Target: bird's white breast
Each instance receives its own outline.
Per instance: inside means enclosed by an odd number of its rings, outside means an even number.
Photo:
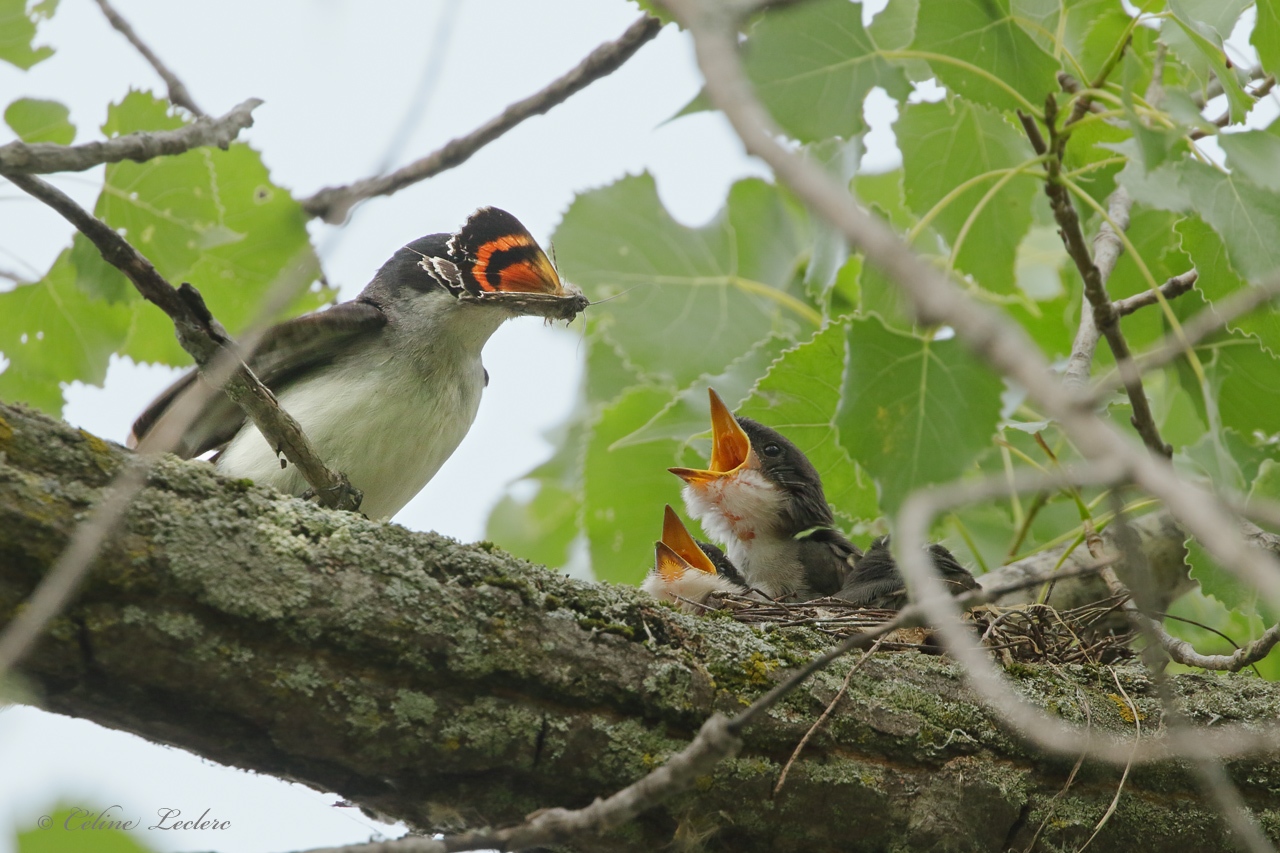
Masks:
[[[792,541],[778,534],[786,499],[781,489],[755,470],[746,468],[733,476],[722,478],[703,485],[686,485],[682,493],[690,516],[698,519],[707,535],[725,548],[727,555],[751,586],[772,597],[805,591],[796,587],[796,579],[804,577]]]
[[[424,306],[435,300],[434,310],[403,311],[380,336],[308,376],[287,386],[277,395],[282,407],[296,419],[328,467],[343,472],[365,496],[360,510],[373,519],[390,518],[421,490],[462,441],[474,420],[485,383],[480,351],[491,334],[510,314],[503,311],[457,304],[448,295],[431,293],[420,297]],[[279,458],[254,426],[246,425],[217,459],[217,469],[228,476],[246,477],[294,495],[302,495],[309,487],[293,465],[281,469]]]

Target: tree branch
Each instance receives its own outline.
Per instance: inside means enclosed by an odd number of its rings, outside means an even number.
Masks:
[[[1088,292],[1082,294],[1082,306],[1079,326],[1064,375],[1063,383],[1069,387],[1085,388],[1088,384],[1097,343],[1100,335]],[[1096,267],[1101,280],[1105,285],[1123,249],[1123,244],[1110,222],[1104,222],[1095,238]],[[1132,200],[1123,188],[1117,188],[1109,200],[1109,214],[1114,222],[1122,228],[1127,228]]]
[[[1160,296],[1153,290],[1147,290],[1129,297],[1117,300],[1113,304],[1113,308],[1117,315],[1121,317],[1131,314],[1143,307],[1158,304],[1162,295],[1166,301],[1177,298],[1193,288],[1198,278],[1198,272],[1193,269],[1182,274],[1172,277],[1158,288]],[[1104,228],[1109,227],[1104,224]]]
[[[1106,290],[1106,278],[1087,248],[1081,226],[1067,187],[1060,176],[1069,124],[1060,132],[1057,126],[1057,102],[1052,94],[1046,97],[1045,122],[1049,132],[1048,144],[1039,141],[1037,153],[1052,155],[1046,159],[1047,178],[1045,187],[1061,237],[1084,282],[1084,293],[1092,309],[1093,331],[1082,321],[1076,344],[1084,343],[1090,363],[1092,359],[1092,347],[1088,347],[1088,338],[1101,334],[1108,342],[1132,407],[1131,422],[1150,450],[1167,458],[1172,456],[1172,447],[1162,440],[1142,384],[1141,375],[1133,364],[1128,345],[1119,324],[1119,317]],[[1113,230],[1100,230],[1096,245],[1112,269],[1120,252],[1120,240]],[[1123,188],[1118,188],[1112,198],[1112,208],[1125,215],[1117,224],[1122,228],[1127,225],[1130,200]],[[1079,365],[1086,353],[1080,353],[1073,347],[1072,360]],[[1037,145],[1038,134],[1032,138],[1033,147]]]
[[[1166,336],[1161,344],[1136,358],[1137,370],[1145,373],[1171,363],[1208,336],[1218,331],[1235,319],[1258,309],[1280,296],[1280,275],[1275,275],[1256,285],[1244,288],[1217,302],[1209,305],[1182,325],[1181,329]],[[1099,381],[1092,395],[1093,400],[1104,400],[1121,387],[1121,382],[1114,376]],[[1147,294],[1140,294],[1130,299],[1139,299]]]
[[[170,102],[186,109],[197,117],[205,116],[204,112],[197,106],[183,83],[138,36],[131,26],[113,7],[107,0],[95,0],[113,28],[122,34],[142,55],[162,79],[168,88],[168,98]]]
[[[392,194],[413,184],[463,163],[481,148],[498,138],[530,117],[545,113],[595,81],[608,75],[620,67],[642,46],[657,35],[663,24],[656,18],[647,15],[635,21],[618,40],[601,44],[576,67],[535,94],[510,105],[498,116],[466,135],[452,140],[436,151],[388,174],[368,178],[343,186],[325,188],[300,202],[309,214],[332,224],[342,224],[356,204],[372,197]]]
[[[222,117],[215,119],[200,117],[190,124],[175,130],[133,133],[102,141],[70,146],[47,143],[24,143],[17,141],[0,146],[0,174],[10,176],[87,170],[101,164],[129,160],[141,162],[165,155],[177,155],[201,146],[215,146],[225,149],[235,140],[241,131],[253,125],[252,111],[264,102],[254,97],[236,106]]]
[[[301,781],[428,830],[518,823],[540,807],[588,808],[599,792],[623,789],[690,743],[706,717],[758,700],[797,665],[830,646],[826,635],[803,628],[758,630],[731,620],[686,616],[627,587],[573,581],[495,551],[372,522],[216,476],[208,464],[159,459],[119,533],[104,549],[82,594],[19,667],[46,707],[197,752],[211,760]],[[700,836],[711,851],[926,848],[959,836],[980,849],[1024,848],[1071,768],[1027,748],[963,685],[961,668],[942,657],[882,651],[852,676],[847,701],[811,739],[776,800],[767,798],[783,763],[838,690],[852,661],[839,660],[752,721],[740,754],[703,774],[692,788],[578,850],[654,850],[680,837]],[[128,453],[26,409],[0,406],[0,623],[12,616]],[[1131,850],[1135,832],[1151,844],[1229,851],[1231,842],[1180,765],[1134,774],[1127,788],[1144,803],[1142,810],[1118,810],[1090,853]],[[1219,715],[1207,742],[1256,725],[1245,748],[1277,743],[1272,723],[1280,685],[1183,677],[1175,681],[1199,726]],[[1024,694],[1075,721],[1091,703],[1098,740],[1127,753],[1133,728],[1114,713],[1099,713],[1116,687],[1084,671],[1073,681],[1046,667],[1023,666],[1012,672]],[[1058,830],[1082,842],[1112,795],[1107,786],[1081,785],[1058,800]],[[1251,808],[1270,808],[1274,761],[1258,759],[1231,771]],[[1121,680],[1160,743],[1159,705],[1141,668],[1118,667]],[[946,808],[958,786],[965,791],[964,809]]]
[[[193,358],[201,372],[213,385],[219,378],[210,373],[216,356],[232,342],[209,312],[197,290],[188,283],[176,290],[162,277],[151,263],[110,227],[83,209],[73,200],[43,180],[30,175],[12,175],[9,180],[62,215],[93,242],[106,260],[126,275],[145,298],[160,307],[173,321],[179,342]],[[280,408],[274,396],[237,356],[235,370],[218,384],[236,404],[242,408],[275,449],[296,466],[323,504],[330,507],[355,510],[360,504],[361,493],[352,487],[344,474],[330,471],[325,465],[295,419]]]

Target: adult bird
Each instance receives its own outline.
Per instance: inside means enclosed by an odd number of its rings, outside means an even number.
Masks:
[[[738,568],[748,585],[772,597],[801,600],[832,595],[867,607],[900,608],[906,601],[905,583],[889,550],[887,536],[875,542],[866,556],[837,529],[817,470],[799,448],[775,430],[744,417],[735,417],[711,388],[712,456],[707,469],[673,468],[669,470],[685,481],[683,495],[689,514],[701,522],[706,533],[725,547],[729,560]],[[949,585],[958,592],[978,584],[944,547],[933,544],[930,553]]]
[[[561,281],[554,267],[525,227],[510,213],[487,206],[473,213],[458,232],[426,235],[397,250],[354,300],[271,327],[247,361],[251,368],[301,426],[328,467],[343,472],[364,495],[360,510],[373,519],[391,517],[422,489],[461,442],[473,422],[488,375],[481,361],[482,346],[504,321],[523,314],[570,320],[589,304],[578,289]],[[284,466],[277,453],[236,405],[220,393],[209,400],[182,436],[174,452],[187,459],[215,450],[214,465],[224,475],[250,479],[296,496],[308,492],[307,483],[293,466]],[[150,404],[134,424],[129,446],[142,446],[175,412],[175,402],[197,379],[194,370],[180,379]]]
[[[655,544],[655,565],[640,587],[660,600],[668,601],[687,612],[699,612],[707,608],[707,602],[713,595],[746,594],[749,590],[743,578],[722,551],[711,544],[695,540],[669,504],[665,508],[662,536]]]

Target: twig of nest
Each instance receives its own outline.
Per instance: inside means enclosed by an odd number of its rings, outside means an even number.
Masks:
[[[965,621],[972,623],[983,643],[1004,662],[1069,664],[1078,663],[1107,664],[1136,655],[1129,645],[1135,637],[1134,631],[1118,632],[1104,627],[1106,618],[1121,605],[1123,599],[1115,597],[1061,612],[1046,604],[1031,604],[1012,607],[981,606],[965,614]],[[719,609],[727,610],[738,621],[751,625],[777,627],[806,626],[838,639],[882,625],[896,616],[896,611],[859,608],[836,599],[822,599],[800,603],[786,603],[728,594],[719,603]],[[930,653],[941,652],[930,628],[906,628],[887,634],[880,647],[885,650],[913,649]]]

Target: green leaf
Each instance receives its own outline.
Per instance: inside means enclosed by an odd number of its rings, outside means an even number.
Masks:
[[[910,44],[914,37],[919,4],[919,0],[893,0],[875,15],[867,29],[868,34],[876,45],[883,50],[893,50],[905,48]]]
[[[845,355],[845,329],[841,323],[832,323],[807,342],[793,348],[776,361],[736,413],[755,419],[781,432],[806,454],[821,475],[827,500],[835,510],[851,520],[874,519],[879,515],[874,484],[840,445],[838,431],[834,421],[840,398],[839,390]]]
[[[665,469],[677,464],[678,441],[657,441],[617,448],[616,441],[634,432],[670,400],[670,394],[661,388],[642,387],[633,389],[603,410],[587,444],[584,491],[585,509],[584,516],[593,569],[597,579],[625,583],[638,583],[652,566],[654,541],[660,537],[663,504],[679,504],[680,482]]]
[[[1202,593],[1213,598],[1229,609],[1239,611],[1246,616],[1253,616],[1257,614],[1257,590],[1240,581],[1236,576],[1222,568],[1196,540],[1189,538],[1185,543],[1187,550],[1186,563],[1190,569],[1190,577],[1199,583]]]
[[[122,233],[174,285],[189,281],[199,289],[212,313],[234,335],[256,317],[259,303],[273,282],[288,270],[299,269],[305,281],[315,280],[320,268],[306,232],[306,215],[286,190],[274,185],[258,153],[238,142],[228,150],[202,149],[140,163],[124,162],[106,166],[106,182],[95,209],[97,216]],[[77,240],[72,256],[81,288],[105,300],[125,300],[135,303],[134,325],[122,352],[140,361],[185,364],[190,360],[177,344],[168,317],[139,298],[87,242]],[[184,120],[170,113],[166,102],[141,92],[133,92],[111,109],[103,131],[110,135],[181,127]],[[333,298],[328,288],[303,293],[285,314],[292,315],[315,308]]]
[[[553,238],[563,272],[594,300],[617,297],[593,310],[597,329],[619,348],[620,353],[637,371],[681,387],[703,374],[716,374],[760,340],[775,332],[791,337],[821,321],[819,313],[805,300],[800,275],[802,257],[809,247],[807,216],[773,186],[754,178],[734,184],[725,208],[710,224],[694,229],[677,223],[660,204],[652,176],[626,177],[606,188],[578,195]]]
[[[1280,430],[1280,398],[1276,395],[1277,379],[1280,375],[1280,360],[1267,352],[1255,338],[1233,335],[1197,347],[1196,351],[1206,370],[1210,385],[1216,392],[1222,424],[1235,429],[1245,436],[1251,436],[1256,431],[1268,436]]]
[[[1272,73],[1280,72],[1280,0],[1257,0],[1257,20],[1250,39],[1251,43],[1258,52],[1262,67]]]
[[[1235,270],[1227,256],[1226,248],[1219,235],[1198,217],[1192,216],[1180,220],[1175,229],[1182,239],[1182,249],[1189,255],[1198,275],[1196,287],[1211,304],[1250,285]],[[1272,355],[1280,355],[1280,313],[1264,305],[1259,309],[1227,322],[1228,329],[1254,335]]]
[[[789,339],[778,336],[769,336],[730,364],[724,372],[713,376],[705,375],[699,377],[670,401],[639,429],[615,443],[616,448],[658,440],[684,439],[706,431],[710,428],[710,407],[707,389],[713,387],[731,409],[735,409],[750,394],[753,387],[785,349],[793,343]]]
[[[89,297],[77,288],[68,252],[63,251],[43,279],[0,294],[0,350],[9,363],[0,376],[0,400],[26,402],[55,416],[60,415],[62,407],[62,386],[75,380],[100,386],[105,376],[110,354],[120,346],[128,332],[130,312],[126,306],[110,306]]]
[[[1208,165],[1188,160],[1164,166],[1155,172],[1143,176],[1136,164],[1131,163],[1118,177],[1138,202],[1171,211],[1198,213],[1222,238],[1233,267],[1250,280],[1258,280],[1280,267],[1280,206],[1276,206],[1274,194],[1256,186],[1239,174],[1228,174]]]
[[[1252,130],[1246,132],[1220,134],[1216,139],[1227,157],[1227,164],[1234,172],[1245,177],[1256,185],[1272,192],[1280,192],[1280,137],[1266,131]]]
[[[1203,87],[1207,85],[1211,76],[1220,80],[1227,99],[1231,121],[1235,123],[1242,121],[1253,105],[1253,101],[1244,90],[1235,68],[1229,65],[1223,44],[1243,10],[1252,4],[1252,0],[1168,0],[1168,7],[1173,17],[1166,20],[1161,30],[1161,37],[1197,78]]]
[[[807,142],[838,136],[848,139],[866,130],[862,104],[871,89],[880,86],[893,98],[904,98],[912,91],[906,77],[881,56],[869,33],[863,28],[861,6],[844,0],[813,0],[798,7],[766,13],[751,31],[745,47],[745,66],[759,96],[777,122],[791,137]]]
[[[578,519],[582,503],[582,485],[586,428],[580,419],[571,422],[560,439],[558,451],[546,462],[535,468],[516,482],[532,485],[536,490],[531,498],[522,500],[513,495],[510,487],[491,512],[486,525],[486,538],[512,553],[530,561],[551,567],[562,567],[568,562],[570,545],[579,533]]]
[[[1130,20],[1122,8],[1108,0],[1076,0],[1067,4],[1060,0],[1011,0],[1011,10],[1020,26],[1048,53],[1059,59],[1070,58],[1064,65],[1066,69],[1085,83],[1092,82],[1097,67],[1079,67],[1086,52],[1086,43],[1091,38],[1098,40],[1097,27],[1099,21],[1108,21],[1117,17],[1126,23]],[[1119,34],[1118,30],[1110,40],[1108,50],[1116,44]]]
[[[1266,501],[1280,506],[1280,463],[1273,459],[1266,459],[1261,464],[1257,473],[1251,484],[1247,502],[1252,503],[1260,501]],[[1274,533],[1278,531],[1275,525],[1264,525]]]
[[[51,17],[57,5],[44,3],[29,5],[28,0],[0,0],[0,59],[25,70],[53,55],[54,50],[49,46],[34,47],[32,43],[35,37],[38,22]]]
[[[27,143],[50,142],[62,145],[69,145],[75,138],[76,128],[69,120],[69,109],[64,105],[56,101],[27,98],[22,98],[11,102],[4,112],[5,121],[21,140]]]
[[[876,319],[848,322],[846,337],[847,356],[836,420],[841,445],[874,477],[880,488],[880,506],[892,514],[913,489],[958,477],[990,444],[1000,417],[1002,382],[955,340],[929,340],[888,330]]]
[[[1040,47],[1017,23],[1010,11],[1009,0],[921,0],[913,52],[923,52],[941,83],[967,99],[1000,109],[1021,109],[1031,114],[1040,114],[1046,96],[1059,90],[1056,77],[1061,65]]]
[[[953,248],[956,267],[973,276],[984,289],[1001,294],[1015,293],[1014,265],[1018,246],[1032,225],[1031,206],[1040,190],[1038,180],[1031,175],[1010,173],[1036,158],[1025,137],[996,112],[955,98],[948,102],[909,104],[903,108],[895,129],[904,160],[904,188],[907,204],[920,218],[936,212],[933,224]],[[951,197],[952,191],[970,180],[972,185]]]

